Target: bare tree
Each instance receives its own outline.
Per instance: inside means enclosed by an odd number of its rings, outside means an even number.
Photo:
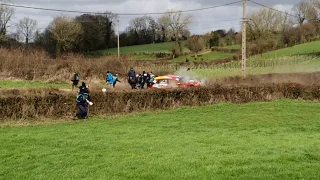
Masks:
[[[262,37],[267,38],[265,39],[272,37],[272,35],[278,34],[288,28],[293,26],[293,22],[291,18],[287,14],[283,14],[279,12],[269,9],[261,8],[249,14],[248,17],[250,20],[248,23],[248,36],[249,40],[256,40]]]
[[[315,20],[320,21],[320,0],[313,0],[312,2],[312,6],[310,7],[313,7],[314,15],[314,17],[312,17],[312,20]]]
[[[188,27],[189,24],[190,26],[192,16],[188,15],[184,17],[181,12],[178,12],[170,11],[165,14],[164,13],[162,21],[169,25],[168,32],[172,38],[175,42],[174,49],[174,55],[179,55],[182,50],[182,46],[180,42],[181,37],[182,39],[183,34]]]
[[[194,35],[194,36],[189,37],[187,47],[188,45],[188,47],[192,52],[196,53],[195,57],[197,57],[198,52],[203,51],[205,49],[206,45],[205,39],[202,37],[198,35]]]
[[[115,35],[115,31],[117,23],[116,22],[119,18],[117,14],[114,14],[108,11],[106,11],[104,15],[97,15],[96,17],[98,18],[99,24],[102,28],[103,34],[104,32],[104,39],[106,47],[107,48],[109,48],[109,46],[112,36]]]
[[[37,23],[36,21],[31,19],[27,17],[22,19],[21,19],[17,25],[17,30],[19,35],[20,34],[25,39],[25,43],[28,44],[31,39],[33,39],[36,29]]]
[[[157,25],[155,21],[152,17],[148,16],[142,16],[144,17],[139,17],[135,18],[130,21],[130,27],[129,27],[131,31],[136,33],[139,37],[137,37],[140,43],[137,44],[146,43],[154,43],[155,41],[156,35]]]
[[[50,30],[53,34],[53,38],[57,41],[57,56],[61,55],[61,49],[66,50],[71,49],[77,40],[78,36],[81,34],[82,30],[81,25],[80,23],[73,20],[72,18],[68,17],[58,17],[53,20],[53,21],[50,26]]]
[[[169,26],[169,21],[166,20],[168,19],[164,16],[160,17],[157,21],[157,28],[158,30],[161,34],[161,41],[164,42],[168,39],[169,29],[168,30]]]
[[[14,13],[14,9],[11,7],[3,5],[0,5],[0,37],[2,37],[2,38],[6,35],[7,29],[9,25],[9,22],[12,17]],[[0,3],[12,3],[12,1],[10,0],[0,0]]]
[[[308,12],[310,5],[311,4],[307,1],[304,0],[299,3],[294,5],[293,10],[293,11],[297,17],[297,19],[296,19],[301,27],[301,25],[302,25],[307,18]]]

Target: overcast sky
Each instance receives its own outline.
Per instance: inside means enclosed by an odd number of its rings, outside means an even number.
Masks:
[[[72,10],[91,12],[102,12],[109,11],[115,13],[139,13],[164,12],[170,9],[179,10],[186,10],[207,7],[219,5],[234,2],[239,0],[14,0],[14,4],[20,5],[55,9]],[[224,29],[235,28],[237,31],[240,30],[240,23],[242,15],[242,3],[238,3],[233,5],[188,13],[193,16],[193,22],[189,27],[192,34],[199,34],[222,28]],[[61,12],[57,12],[37,10],[19,8],[15,8],[15,14],[12,20],[12,24],[16,23],[24,17],[29,17],[38,21],[38,27],[42,30],[53,20],[53,18],[62,14]],[[290,12],[294,4],[301,0],[254,0],[257,2],[270,6],[275,6],[277,9]],[[122,31],[128,26],[128,22],[138,16],[120,16],[120,31]],[[250,2],[248,2],[248,10],[249,12],[258,7]],[[82,15],[78,13],[63,13],[64,15],[73,16]],[[161,15],[150,15],[155,18],[157,18]],[[13,32],[15,28],[11,28],[10,31]]]

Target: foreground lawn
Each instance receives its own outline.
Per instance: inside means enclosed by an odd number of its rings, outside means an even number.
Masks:
[[[72,82],[70,80],[70,84],[64,82],[58,83],[50,83],[39,81],[30,81],[22,80],[24,81],[8,80],[0,80],[0,88],[36,88],[40,87],[55,88],[71,88],[71,84]]]
[[[4,179],[318,179],[320,175],[320,145],[320,103],[283,100],[268,103],[252,103],[239,105],[224,103],[212,106],[198,107],[186,107],[175,110],[146,113],[109,120],[107,119],[91,118],[85,122],[62,123],[53,125],[44,125],[21,127],[0,127],[0,141],[1,145],[0,154],[0,176]]]

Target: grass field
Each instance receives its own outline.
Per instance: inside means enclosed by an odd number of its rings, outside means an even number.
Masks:
[[[169,52],[169,49],[172,47],[173,43],[171,42],[166,42],[164,43],[147,44],[143,45],[130,46],[120,47],[120,53],[124,53],[143,52]],[[117,54],[118,51],[117,48],[110,48],[110,49],[99,51],[103,53],[108,53]],[[184,46],[186,43],[186,41],[183,41],[184,52],[188,52],[190,50]]]
[[[153,112],[110,119],[91,118],[85,122],[62,123],[51,125],[16,126],[0,126],[0,142],[2,147],[0,151],[0,177],[4,179],[318,179],[320,175],[320,145],[320,103],[286,100],[282,100],[274,102],[262,103],[236,104],[224,103],[212,106],[196,107],[186,107],[175,110]]]
[[[208,52],[210,53],[201,54],[196,58],[193,56],[195,55],[183,56],[173,59],[174,62],[179,62],[186,61],[187,57],[189,60],[190,61],[200,61],[205,60],[203,61],[214,60],[223,59],[231,57],[235,55],[236,54],[228,53],[213,51]]]
[[[287,48],[281,49],[267,53],[263,53],[262,57],[278,57],[285,56],[307,54],[320,53],[320,41],[313,41],[315,42],[306,43],[302,44]],[[260,56],[259,56],[256,58],[261,57],[261,54]]]
[[[258,74],[279,73],[286,73],[309,72],[315,72],[320,71],[320,58],[307,56],[294,56],[290,57],[282,57],[271,59],[266,58],[258,59],[250,59],[247,61],[246,74],[250,74],[254,75]],[[233,62],[224,67],[212,67],[197,69],[193,69],[191,70],[201,77],[212,78],[221,78],[231,76],[241,76],[242,74],[241,62]],[[258,66],[252,66],[254,63],[254,61],[257,62]],[[265,67],[264,65],[265,62]]]
[[[227,46],[224,48],[233,49],[241,49],[241,45],[237,44],[235,45]]]
[[[153,55],[136,55],[132,56],[133,60],[157,60],[157,57]]]
[[[0,80],[0,88],[40,88],[44,87],[61,88],[71,88],[71,81],[70,84],[64,82],[58,83],[48,83],[40,81],[24,81],[26,80],[20,81],[4,80]]]

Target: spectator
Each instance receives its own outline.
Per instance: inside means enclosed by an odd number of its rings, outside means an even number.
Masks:
[[[148,82],[149,84],[148,86],[149,88],[154,84],[155,76],[151,71],[149,75],[150,77]]]
[[[74,87],[77,87],[80,80],[80,77],[78,73],[74,73],[73,78],[70,80],[73,82],[72,85],[72,92],[74,89]]]
[[[87,102],[90,101],[89,91],[87,86],[86,86],[85,82],[82,82],[82,86],[79,87],[79,91],[80,90],[77,96],[76,101],[77,102],[76,105],[78,107],[79,111],[76,115],[77,118],[80,119],[87,119]]]
[[[144,89],[145,84],[148,82],[148,74],[144,71],[143,71],[141,79],[142,79],[141,82],[141,89]]]
[[[134,71],[133,67],[131,67],[128,73],[128,82],[130,85],[132,89],[136,89],[137,82],[136,75],[135,71]]]
[[[115,76],[113,76],[113,88],[115,88],[116,83],[119,82],[121,83],[121,81],[119,81],[118,76],[118,74],[115,74]]]
[[[108,86],[112,86],[110,87],[113,88],[114,80],[113,81],[113,76],[111,72],[107,71],[106,86],[107,86],[106,89]]]

